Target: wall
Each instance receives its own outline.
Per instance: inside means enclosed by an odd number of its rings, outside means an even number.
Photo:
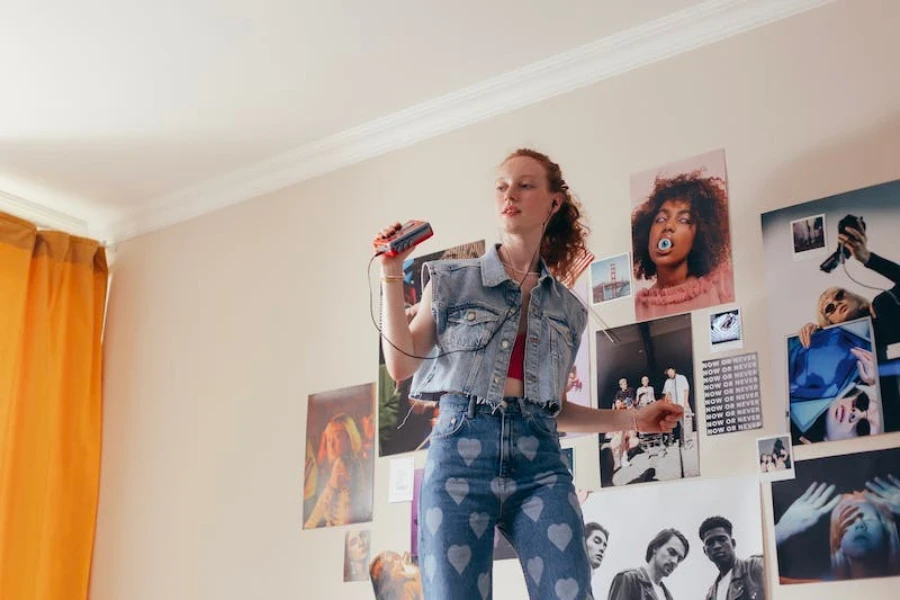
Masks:
[[[492,168],[513,147],[534,144],[562,163],[568,182],[586,203],[593,231],[591,250],[600,257],[628,249],[629,174],[724,146],[729,178],[737,297],[747,323],[745,348],[760,351],[767,434],[780,430],[783,393],[770,374],[760,212],[900,177],[900,78],[898,74],[900,3],[845,0],[723,42],[375,159],[126,243],[118,248],[109,314],[103,470],[92,593],[93,600],[352,598],[371,598],[369,584],[342,584],[343,530],[300,531],[306,398],[312,393],[376,380],[377,336],[368,317],[366,268],[372,235],[390,220],[427,217],[437,230],[427,252],[476,239],[497,240],[491,209]],[[387,460],[376,465],[373,552],[407,547],[408,504],[387,504]],[[760,431],[701,439],[701,469],[709,477],[754,470],[749,447]],[[869,580],[861,582],[774,588],[774,598],[791,600],[887,596],[898,580]],[[858,442],[800,448],[800,458],[900,445],[900,433]],[[590,437],[576,441],[579,487],[598,489],[596,441]],[[506,561],[495,568],[495,593],[499,599],[524,598],[524,583],[514,562]],[[614,327],[634,318],[629,303],[613,303],[603,314]],[[704,332],[694,331],[697,365],[706,356]],[[765,519],[771,518],[764,488]]]

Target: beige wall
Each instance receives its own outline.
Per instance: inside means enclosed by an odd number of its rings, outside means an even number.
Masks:
[[[760,223],[760,212],[900,177],[900,76],[898,72],[900,3],[887,0],[845,0],[753,32],[518,111],[121,245],[116,258],[107,337],[107,376],[102,484],[92,591],[93,600],[371,598],[369,584],[342,584],[343,530],[301,531],[300,503],[307,394],[376,380],[377,336],[368,318],[366,269],[372,235],[388,220],[428,218],[437,230],[427,252],[470,240],[497,238],[491,210],[492,167],[513,147],[534,144],[559,160],[571,185],[585,202],[594,231],[590,247],[599,257],[628,249],[629,173],[724,146],[730,185],[737,300],[745,308],[746,348],[761,352],[766,434],[780,431],[783,395],[770,374]],[[409,504],[387,504],[387,460],[377,461],[372,551],[407,548]],[[753,471],[752,432],[701,439],[701,469],[706,477]],[[775,599],[895,598],[898,579],[775,588]],[[599,489],[595,438],[576,441],[579,487]],[[900,433],[859,442],[799,449],[800,458],[900,445]],[[524,582],[513,560],[495,569],[495,592],[498,599],[524,598]],[[634,318],[626,302],[603,311],[614,326]],[[696,363],[707,357],[703,332],[695,331]],[[771,519],[767,490],[763,491],[766,521]]]

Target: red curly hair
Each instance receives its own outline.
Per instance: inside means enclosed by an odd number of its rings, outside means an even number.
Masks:
[[[511,153],[502,163],[517,157],[529,157],[539,162],[544,167],[548,188],[551,193],[560,193],[565,197],[560,207],[549,220],[542,240],[540,254],[552,274],[561,281],[573,280],[577,273],[572,273],[580,257],[588,253],[586,242],[590,230],[586,225],[581,204],[570,190],[563,177],[560,166],[554,162],[545,154],[530,148],[520,148]]]

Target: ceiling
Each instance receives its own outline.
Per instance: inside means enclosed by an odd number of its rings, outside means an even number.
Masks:
[[[5,0],[0,7],[0,71],[5,90],[0,96],[0,208],[51,226],[112,241],[149,231],[310,177],[512,108],[623,72],[631,68],[824,4],[829,0],[587,0],[554,3],[543,0],[455,0],[451,2],[412,0],[159,0],[152,2],[101,0]],[[500,93],[514,85],[527,90],[514,101]]]

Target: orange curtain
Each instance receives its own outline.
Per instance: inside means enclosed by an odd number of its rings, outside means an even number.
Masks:
[[[101,337],[108,278],[105,250],[96,242],[58,232],[40,231],[29,223],[0,212],[0,600],[87,600],[98,497],[101,439]]]

